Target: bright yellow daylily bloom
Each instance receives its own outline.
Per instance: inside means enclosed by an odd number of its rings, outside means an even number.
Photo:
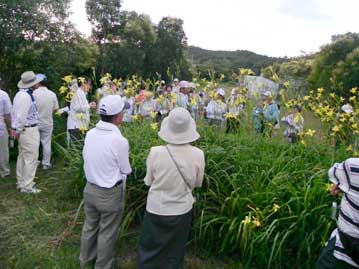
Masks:
[[[277,212],[280,208],[281,207],[277,204],[273,204],[273,206],[272,210],[275,212]]]
[[[247,225],[251,223],[251,218],[248,216],[247,215],[243,221],[242,219],[242,223],[245,225]]]
[[[316,132],[316,131],[312,129],[308,129],[306,133],[304,134],[311,137],[313,137]]]
[[[158,123],[153,123],[149,126],[151,126],[151,129],[156,130],[158,130]]]

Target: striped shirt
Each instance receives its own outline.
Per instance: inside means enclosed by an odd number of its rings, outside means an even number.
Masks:
[[[336,237],[336,243],[334,252],[334,256],[338,259],[343,261],[353,266],[358,267],[359,265],[357,264],[347,255],[338,233],[338,229],[342,232],[352,237],[359,239],[359,158],[350,158],[342,163],[336,163],[328,170],[329,180],[336,185],[343,193],[343,197],[341,201],[337,226],[337,229],[333,232],[331,237]]]

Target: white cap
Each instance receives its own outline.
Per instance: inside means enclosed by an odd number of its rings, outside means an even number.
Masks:
[[[188,86],[188,82],[186,81],[180,81],[179,84],[179,88],[187,88]]]
[[[218,91],[216,93],[224,97],[225,97],[225,91],[221,88],[216,90]]]
[[[348,114],[353,113],[353,108],[350,104],[346,104],[342,106],[341,109],[342,111]]]
[[[129,103],[123,100],[120,96],[116,95],[109,95],[101,99],[99,107],[99,114],[102,115],[112,116],[120,113],[124,110],[130,108],[130,107]]]
[[[191,88],[195,89],[196,87],[195,83],[191,82],[189,82],[188,85],[189,88]]]
[[[266,91],[262,93],[263,96],[268,97],[272,96],[272,95],[271,91]]]
[[[180,79],[176,78],[172,81],[177,82],[179,82],[179,80]]]

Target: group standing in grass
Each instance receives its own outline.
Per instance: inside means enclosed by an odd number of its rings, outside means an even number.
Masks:
[[[55,94],[46,88],[46,76],[29,71],[23,73],[18,84],[19,90],[13,101],[13,106],[7,92],[0,90],[0,174],[2,178],[10,175],[8,141],[10,132],[10,139],[18,141],[18,157],[16,166],[17,188],[23,193],[40,193],[39,189],[35,187],[34,179],[38,165],[45,169],[51,168],[51,140],[53,128],[53,115],[55,111],[68,114],[67,127],[69,142],[80,141],[85,134],[83,149],[84,169],[87,182],[84,191],[84,203],[85,219],[81,237],[80,264],[83,269],[90,263],[94,263],[96,268],[111,268],[115,262],[115,247],[125,206],[126,181],[132,170],[129,159],[130,152],[128,140],[123,136],[118,126],[124,122],[129,125],[137,116],[144,120],[156,121],[161,124],[158,135],[166,145],[152,147],[147,158],[147,172],[143,183],[149,187],[145,212],[138,249],[138,267],[142,269],[166,269],[183,268],[185,251],[192,223],[194,199],[193,194],[194,188],[201,187],[204,176],[205,160],[203,151],[191,144],[200,138],[196,128],[196,121],[202,118],[215,127],[221,128],[226,124],[226,133],[237,133],[244,108],[243,93],[236,89],[232,90],[230,98],[226,102],[226,92],[222,89],[217,89],[211,97],[203,91],[196,92],[193,84],[175,79],[173,85],[168,85],[163,81],[154,93],[140,88],[137,96],[123,85],[120,90],[109,82],[106,90],[98,91],[98,104],[88,101],[86,95],[92,85],[89,79],[73,80],[69,85],[71,97],[66,106],[60,109]],[[333,184],[332,195],[343,193],[337,228],[333,232],[317,263],[317,268],[359,268],[359,158],[351,158],[342,163],[334,165],[329,171],[329,179]],[[301,105],[295,105],[290,112],[279,120],[279,106],[274,102],[271,92],[263,92],[253,112],[254,129],[256,133],[272,135],[279,127],[280,123],[287,125],[284,134],[290,143],[295,143],[304,125]],[[89,127],[91,109],[97,109],[100,119],[94,128],[85,133]],[[40,143],[42,148],[43,161],[38,161]]]

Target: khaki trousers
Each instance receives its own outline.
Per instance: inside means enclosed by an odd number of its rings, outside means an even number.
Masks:
[[[118,236],[121,220],[124,208],[124,184],[108,189],[98,187],[88,182],[84,190],[84,199],[85,221],[82,232],[81,242],[80,259],[81,268],[83,268],[87,263],[95,261],[95,269],[108,269],[112,268],[114,261],[116,243]]]
[[[38,160],[40,139],[39,134],[38,127],[29,127],[31,128],[26,128],[24,132],[20,134],[18,146],[18,155],[16,168],[17,180],[17,187],[22,190],[26,190],[31,189],[35,185],[34,180],[38,164]]]
[[[9,138],[7,130],[5,130],[5,132],[1,135],[0,136],[0,177],[2,178],[10,174],[9,158],[9,154],[8,139]]]
[[[52,154],[51,148],[52,134],[53,130],[53,126],[43,126],[39,127],[40,140],[42,148],[42,154],[43,156],[42,165],[46,165],[50,166],[51,164],[51,152]]]

